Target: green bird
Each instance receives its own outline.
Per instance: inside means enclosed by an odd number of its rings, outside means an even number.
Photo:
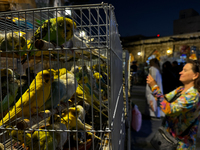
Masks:
[[[3,113],[3,116],[7,113],[8,109],[12,106],[17,95],[18,87],[18,83],[17,85],[16,79],[12,70],[8,68],[9,69],[1,69],[1,89],[2,93],[1,91],[2,101],[0,103],[0,112],[1,114]],[[0,114],[0,118],[2,118],[2,115],[1,115]],[[8,83],[7,81],[8,78]]]
[[[78,67],[78,69],[74,68],[76,69],[76,71],[75,75],[78,82],[78,86],[76,90],[76,94],[74,94],[74,97],[76,97],[78,101],[86,101],[90,106],[92,105],[94,109],[95,109],[100,112],[100,110],[99,108],[100,106],[105,108],[108,109],[104,104],[100,102],[102,100],[98,98],[100,97],[99,96],[97,91],[96,93],[94,89],[97,89],[93,86],[96,86],[95,78],[94,78],[93,74],[89,68],[84,65],[82,67]],[[107,119],[108,116],[103,112],[101,112]],[[93,95],[92,92],[92,88],[93,90]],[[92,79],[91,81],[89,80]],[[92,81],[92,85],[91,83]],[[103,91],[102,89],[101,91]],[[73,71],[73,68],[72,69]]]
[[[65,38],[67,42],[69,40],[72,38],[73,34],[73,29],[76,29],[76,24],[72,19],[63,17],[58,17],[56,18],[52,18],[48,20],[45,21],[36,31],[30,42],[30,51],[33,50],[34,46],[34,42],[38,39],[42,39],[46,41],[49,41],[49,38],[52,44],[62,47],[62,44],[65,44]],[[23,64],[24,64],[27,58],[27,57],[20,62]],[[35,53],[33,52],[32,52],[28,54],[31,56]],[[58,36],[58,40],[57,42],[57,38]],[[45,54],[45,50],[44,53],[42,54]],[[48,52],[47,52],[48,54],[50,53]],[[66,35],[65,33],[66,30]],[[48,30],[49,28],[49,32]],[[42,32],[42,36],[41,34]]]

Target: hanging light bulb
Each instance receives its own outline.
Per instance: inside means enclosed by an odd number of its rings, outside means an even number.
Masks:
[[[141,52],[139,52],[136,54],[140,56],[141,54]]]

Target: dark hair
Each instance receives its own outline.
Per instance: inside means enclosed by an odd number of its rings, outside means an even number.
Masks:
[[[163,63],[162,68],[171,69],[172,69],[172,65],[170,61],[167,61]]]
[[[199,75],[197,78],[197,79],[194,80],[194,88],[196,88],[200,93],[200,64],[198,60],[190,60],[186,63],[188,63],[192,64],[192,69],[194,73],[197,73],[198,71]]]
[[[178,62],[177,61],[173,61],[172,64],[174,65],[178,65]]]
[[[156,58],[154,58],[150,60],[150,65],[154,66],[155,67],[160,71],[158,72],[162,72],[160,70],[160,64],[158,59]]]

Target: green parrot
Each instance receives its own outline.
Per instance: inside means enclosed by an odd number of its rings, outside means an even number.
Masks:
[[[56,18],[52,18],[48,20],[45,21],[36,31],[29,44],[30,44],[30,48],[29,49],[30,51],[34,49],[34,42],[38,39],[42,39],[48,42],[50,37],[50,42],[55,45],[62,47],[62,43],[63,45],[65,42],[65,37],[67,42],[69,40],[72,38],[73,34],[73,29],[76,29],[76,23],[71,20],[73,19],[62,17],[58,17]],[[27,58],[26,56],[21,62],[23,64],[24,64]],[[35,53],[33,52],[29,53],[29,55],[31,56]],[[65,33],[65,28],[66,30],[66,36]],[[57,34],[58,36],[58,42],[57,39]],[[48,31],[48,27],[49,29],[51,31]],[[42,31],[42,35],[41,37],[41,33]],[[44,53],[42,54],[45,54],[45,50]],[[49,54],[49,52],[46,53]]]
[[[89,104],[93,106],[93,108],[100,112],[100,109],[98,107],[100,106],[100,102],[99,101],[95,96],[94,93],[92,97],[89,93],[89,88],[86,86],[85,85],[83,90],[83,86],[82,88],[83,85],[78,84],[77,90],[76,91],[76,95],[77,101],[85,101]],[[102,111],[101,113],[107,118],[109,117]],[[106,107],[102,102],[101,106],[102,104],[102,108],[103,107],[107,109],[107,105]],[[93,104],[92,102],[93,99]]]
[[[1,69],[1,82],[2,96],[2,100],[0,104],[0,113],[3,113],[3,116],[7,113],[8,109],[12,106],[17,95],[18,89],[18,85],[16,81],[16,79],[12,70],[8,68],[9,69]],[[0,118],[2,118],[2,115],[0,115]],[[8,77],[8,81],[7,83],[7,79]]]
[[[77,98],[78,101],[86,101],[90,106],[93,105],[93,108],[100,112],[100,109],[98,108],[100,105],[105,108],[108,109],[104,104],[100,102],[102,100],[98,98],[100,97],[99,96],[97,91],[96,94],[94,90],[95,88],[94,86],[96,86],[95,79],[92,72],[91,71],[87,66],[83,65],[82,67],[78,67],[78,69],[76,65],[75,70],[76,68],[75,75],[78,82],[78,86],[76,90],[76,94],[72,95]],[[108,117],[105,113],[101,112],[106,118]],[[93,89],[93,94],[92,96],[92,92],[91,89]],[[72,72],[73,72],[73,67],[72,70],[71,68]],[[92,78],[92,81],[89,80]],[[92,86],[94,87],[92,88],[91,88]],[[91,77],[89,76],[92,75]],[[92,82],[93,84],[90,83]],[[93,99],[93,103],[92,101]]]
[[[99,75],[93,74],[93,72],[90,68],[85,66],[84,64],[79,70],[79,71],[80,72],[76,73],[76,77],[78,81],[78,82],[81,86],[82,88],[84,84],[85,89],[88,93],[89,94],[91,95],[92,93],[91,89],[92,90],[93,88],[93,93],[96,98],[95,97],[94,102],[96,102],[95,99],[98,98],[99,98],[99,90],[102,92],[105,90],[108,90],[106,89],[108,88],[104,89],[106,86],[106,84],[103,84],[104,86],[100,87],[102,88],[100,90],[99,87],[99,83],[95,83],[97,82],[97,77],[98,79]],[[100,104],[99,101],[101,100],[97,100],[97,104],[99,105]],[[101,81],[103,81],[104,83],[102,76],[101,77]],[[82,79],[83,77],[83,81]],[[102,84],[102,82],[100,83]],[[97,93],[96,91],[97,89]]]

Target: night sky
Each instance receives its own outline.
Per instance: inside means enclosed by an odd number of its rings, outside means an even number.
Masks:
[[[119,32],[122,37],[129,36],[139,35],[150,36],[154,36],[158,34],[160,34],[160,36],[168,36],[173,35],[173,20],[175,20],[179,19],[179,11],[182,10],[192,8],[198,12],[200,15],[200,1],[198,0],[144,0],[105,0],[102,2],[112,4],[115,8],[115,13],[117,21],[119,25]],[[90,3],[100,3],[103,1],[101,0],[90,0]]]

